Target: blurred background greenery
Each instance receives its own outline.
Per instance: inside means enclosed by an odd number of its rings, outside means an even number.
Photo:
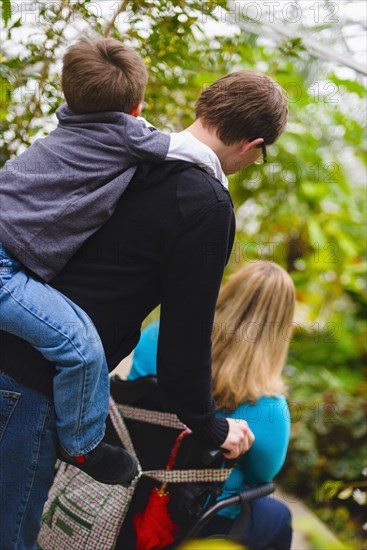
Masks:
[[[1,164],[53,129],[56,124],[55,110],[63,101],[60,82],[61,59],[67,46],[80,35],[113,36],[136,48],[147,63],[150,78],[146,94],[145,116],[160,129],[178,131],[193,122],[195,101],[202,89],[224,73],[243,68],[256,69],[267,73],[283,86],[289,102],[290,116],[287,130],[277,143],[269,147],[267,166],[255,165],[230,178],[230,190],[236,207],[237,237],[226,274],[238,269],[244,262],[267,258],[282,264],[291,273],[297,288],[297,314],[294,325],[284,337],[292,340],[286,373],[292,412],[292,438],[287,463],[280,477],[282,483],[289,486],[343,537],[360,548],[367,525],[365,516],[367,476],[366,451],[366,250],[365,219],[366,149],[365,136],[366,104],[365,69],[354,61],[347,29],[354,29],[355,36],[366,28],[350,2],[289,2],[286,9],[278,2],[273,2],[274,12],[263,2],[215,2],[154,0],[122,1],[55,0],[30,3],[2,0],[2,43],[0,83]]]

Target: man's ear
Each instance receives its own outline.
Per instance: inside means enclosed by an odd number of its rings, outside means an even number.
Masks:
[[[135,117],[136,117],[140,116],[142,109],[143,105],[144,104],[140,103],[134,107],[131,111],[130,114]]]
[[[243,140],[240,144],[240,149],[239,153],[242,155],[251,150],[262,144],[264,142],[264,138],[257,138],[251,141],[245,140]]]

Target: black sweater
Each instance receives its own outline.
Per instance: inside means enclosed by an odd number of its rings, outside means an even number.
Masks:
[[[109,221],[85,243],[51,284],[79,305],[90,315],[100,334],[111,370],[134,349],[139,339],[141,324],[145,318],[157,305],[161,304],[161,317],[157,364],[159,385],[168,408],[210,445],[221,445],[228,434],[228,422],[214,416],[215,409],[211,393],[211,334],[216,301],[224,269],[233,244],[235,225],[232,202],[229,193],[220,182],[192,164],[178,161],[156,165],[145,163],[140,166]],[[27,343],[4,332],[0,333],[0,370],[26,386],[51,396],[54,369],[42,356]]]

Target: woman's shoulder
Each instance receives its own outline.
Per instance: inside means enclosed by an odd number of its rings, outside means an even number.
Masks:
[[[259,399],[254,405],[256,407],[269,410],[277,411],[280,413],[288,410],[287,398],[283,395],[278,396],[264,396]]]

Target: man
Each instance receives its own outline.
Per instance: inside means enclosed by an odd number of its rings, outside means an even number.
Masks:
[[[85,243],[51,284],[85,310],[93,320],[100,333],[111,371],[138,343],[142,321],[156,306],[161,305],[161,320],[158,350],[158,380],[165,402],[209,447],[220,446],[226,450],[226,456],[233,458],[246,451],[252,444],[253,436],[246,423],[216,417],[211,391],[211,335],[215,306],[223,271],[233,244],[235,225],[231,198],[223,183],[197,166],[187,162],[174,161],[161,164],[142,163],[109,221]],[[1,403],[0,450],[2,492],[0,534],[1,550],[34,548],[43,507],[53,476],[56,442],[54,409],[52,403],[52,370],[40,354],[23,341],[3,332],[1,350],[0,399]],[[221,78],[202,92],[196,107],[196,121],[187,129],[193,146],[204,144],[214,163],[220,163],[225,174],[231,174],[252,163],[265,151],[265,146],[274,142],[284,130],[287,117],[287,106],[280,87],[267,76],[250,71],[240,71]]]

